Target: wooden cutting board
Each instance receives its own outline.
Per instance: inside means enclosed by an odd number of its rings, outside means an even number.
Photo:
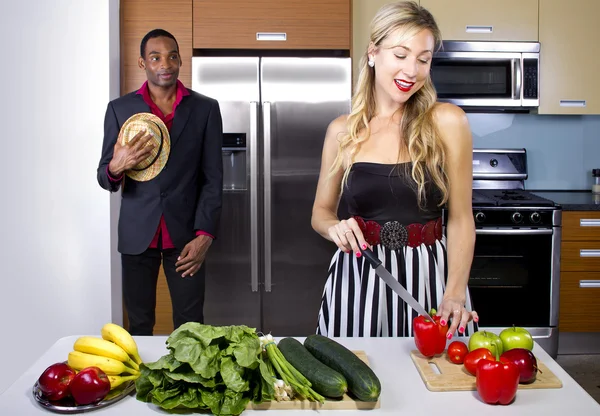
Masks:
[[[307,400],[275,401],[257,404],[249,403],[246,409],[261,410],[300,410],[304,409],[309,410],[353,410],[358,409],[362,410],[375,409],[380,407],[380,399],[376,402],[367,402],[355,400],[346,394],[338,400],[327,398],[324,404],[317,402],[312,402]],[[366,353],[363,351],[353,351],[358,357],[368,365],[369,363]]]
[[[425,357],[416,349],[411,352],[411,357],[417,368],[427,388],[431,391],[467,391],[476,390],[476,378],[466,371],[463,365],[453,364],[448,358],[446,353],[429,359]],[[519,384],[519,389],[543,389],[562,388],[562,383],[550,369],[543,363],[537,359],[538,368],[542,371],[537,373],[536,380],[530,384]]]

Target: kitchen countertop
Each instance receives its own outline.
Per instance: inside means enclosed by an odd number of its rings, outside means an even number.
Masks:
[[[353,350],[362,350],[366,352],[372,368],[380,379],[382,386],[380,401],[381,407],[373,410],[320,410],[292,410],[278,411],[276,416],[295,416],[317,414],[352,416],[379,415],[442,415],[481,416],[484,412],[490,415],[529,415],[533,414],[554,415],[585,415],[600,414],[600,405],[582,388],[535,342],[533,353],[564,383],[561,389],[541,389],[519,390],[513,403],[506,406],[487,405],[481,401],[476,391],[432,392],[426,388],[410,356],[410,351],[415,349],[414,338],[336,338],[339,342]],[[0,397],[0,415],[23,416],[52,414],[35,403],[31,393],[32,386],[43,371],[53,363],[66,360],[77,335],[60,339],[36,361],[25,368],[23,373]],[[133,395],[107,407],[93,411],[93,415],[126,415],[131,416],[168,414],[154,405],[137,401]],[[147,362],[156,361],[167,352],[165,344],[166,336],[135,337],[141,357]],[[241,415],[260,414],[266,416],[275,413],[262,410],[246,410]]]
[[[532,193],[541,197],[549,199],[561,206],[564,211],[600,211],[600,196],[593,195],[590,191],[534,191],[530,190]]]

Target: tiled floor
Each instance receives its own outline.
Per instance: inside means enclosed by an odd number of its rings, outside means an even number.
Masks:
[[[594,355],[559,355],[556,360],[559,365],[599,403],[600,403],[600,354],[596,354]]]

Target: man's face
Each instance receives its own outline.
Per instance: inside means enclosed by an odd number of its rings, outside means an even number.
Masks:
[[[138,61],[140,68],[144,69],[147,76],[148,82],[160,87],[168,87],[176,84],[178,78],[181,61],[177,48],[176,42],[172,39],[162,36],[149,39],[146,45],[144,57],[140,57]]]

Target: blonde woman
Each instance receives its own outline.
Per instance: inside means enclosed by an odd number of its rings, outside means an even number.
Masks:
[[[475,242],[475,229],[472,211],[472,140],[467,119],[462,109],[450,104],[439,103],[430,76],[432,56],[441,41],[441,34],[432,15],[414,2],[399,2],[383,6],[372,20],[370,42],[362,60],[351,114],[337,118],[329,124],[324,143],[321,171],[312,214],[312,226],[320,234],[337,245],[338,249],[332,259],[318,317],[317,333],[329,336],[412,336],[412,320],[417,314],[384,284],[361,254],[361,248],[372,248],[383,264],[427,310],[435,307],[443,322],[450,322],[447,338],[473,333],[478,317],[472,309],[467,286]],[[340,198],[344,198],[350,217],[340,220],[337,216]],[[442,209],[445,205],[449,212],[445,236],[442,229]]]

